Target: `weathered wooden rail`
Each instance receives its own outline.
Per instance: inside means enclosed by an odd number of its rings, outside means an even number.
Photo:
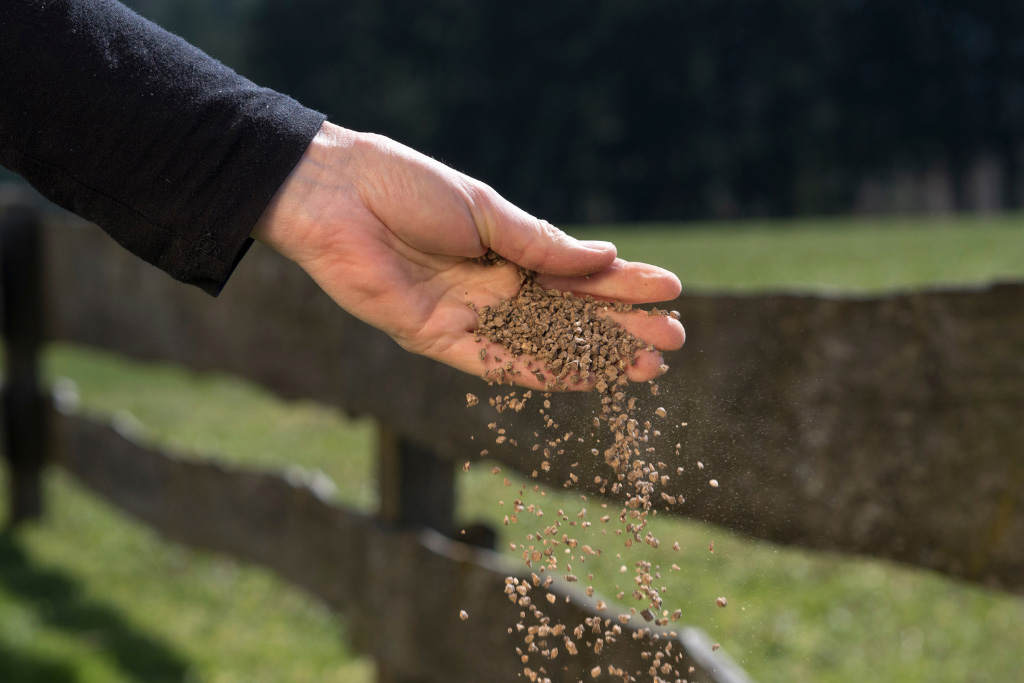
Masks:
[[[271,568],[344,614],[360,649],[374,656],[390,674],[388,681],[517,681],[522,667],[513,649],[523,641],[506,633],[520,611],[504,596],[504,578],[518,571],[495,552],[458,542],[431,528],[399,526],[344,509],[320,498],[314,489],[272,473],[242,470],[174,456],[133,442],[109,426],[83,417],[56,414],[53,418],[60,465],[100,495],[173,540],[195,547],[217,550]],[[697,629],[680,628],[677,639],[688,656],[680,662],[684,671],[694,666],[690,681],[745,681],[750,680]],[[595,614],[596,599],[562,582],[551,591],[560,597],[571,596],[571,603],[560,599],[543,610],[558,623],[575,624]],[[637,643],[626,637],[604,651],[605,659],[630,670],[648,670]],[[585,652],[578,657],[560,656],[555,680],[574,681],[590,678],[589,670],[598,660]],[[460,608],[470,610],[470,620],[460,620]]]
[[[687,502],[671,510],[777,542],[888,558],[1013,591],[1024,587],[1024,372],[1024,285],[1008,283],[970,290],[926,291],[866,297],[684,295],[674,302],[688,328],[687,346],[667,359],[674,369],[660,381],[661,394],[644,400],[668,408],[673,426],[664,428],[659,459],[686,471],[681,486]],[[401,351],[385,336],[343,313],[297,268],[266,250],[253,248],[218,301],[180,285],[129,256],[96,230],[66,215],[51,214],[43,224],[45,337],[98,346],[137,358],[171,360],[196,368],[231,372],[263,384],[283,396],[310,398],[377,419],[397,445],[385,463],[396,476],[382,488],[382,508],[389,523],[373,522],[383,538],[405,538],[410,544],[393,555],[449,567],[423,535],[401,535],[397,525],[412,522],[400,476],[433,476],[441,492],[450,487],[451,468],[478,453],[493,415],[486,409],[462,410],[465,392],[488,395],[482,381]],[[593,395],[563,396],[556,407],[562,427],[584,435],[595,407]],[[704,649],[692,637],[687,650],[709,680],[738,680],[744,675]],[[488,442],[490,456],[526,473],[537,467],[531,452]],[[539,477],[560,487],[571,461],[598,470],[586,444]],[[508,418],[510,434],[541,430],[540,416],[527,409]],[[431,664],[419,659],[413,671],[390,659],[400,677],[430,679]],[[436,499],[431,525],[444,530],[450,515]],[[220,548],[263,563],[265,559],[221,544]],[[349,614],[359,610],[327,596]],[[308,521],[311,528],[343,523]],[[682,443],[679,459],[671,445]],[[712,476],[722,485],[706,486]]]

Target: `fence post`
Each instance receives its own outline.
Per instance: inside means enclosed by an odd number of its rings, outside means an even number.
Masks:
[[[3,434],[3,451],[8,464],[10,498],[8,524],[12,527],[23,521],[40,518],[42,511],[41,473],[46,460],[45,425],[47,410],[40,388],[38,357],[42,341],[41,215],[39,206],[11,195],[0,209],[0,286],[2,293],[2,325],[6,349],[5,366],[5,380],[2,392]]]
[[[451,537],[454,529],[455,480],[453,463],[436,456],[433,452],[414,443],[383,426],[379,431],[379,480],[380,506],[379,515],[383,520],[400,527],[429,527]]]
[[[412,442],[382,425],[379,429],[378,478],[380,502],[379,517],[396,526],[409,528],[429,527],[451,537],[454,531],[455,475],[453,464],[436,456],[433,452]],[[385,662],[377,660],[377,683],[421,683],[417,680],[390,669]]]

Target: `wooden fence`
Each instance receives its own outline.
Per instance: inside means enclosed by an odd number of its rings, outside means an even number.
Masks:
[[[340,311],[296,266],[255,246],[218,300],[175,282],[127,254],[94,227],[21,198],[0,198],[5,333],[8,347],[4,405],[13,520],[40,514],[39,477],[43,452],[91,488],[172,539],[264,564],[319,596],[354,622],[358,647],[376,656],[383,681],[516,681],[521,670],[506,629],[514,618],[501,590],[504,577],[519,570],[495,553],[451,540],[454,465],[474,457],[493,417],[487,410],[461,410],[467,392],[490,395],[482,381],[400,350],[390,339]],[[700,482],[690,481],[685,504],[671,510],[775,542],[884,557],[1018,592],[1024,589],[1024,487],[1024,286],[1009,283],[968,291],[928,291],[868,298],[684,295],[670,306],[681,311],[689,336],[685,349],[672,355],[657,401],[688,426],[665,429],[664,442],[682,444],[681,456],[658,454],[672,467],[705,463]],[[381,514],[373,519],[323,501],[312,488],[266,473],[243,471],[158,452],[90,419],[46,410],[33,365],[42,338],[91,345],[137,358],[175,361],[195,369],[234,372],[287,397],[309,398],[376,419],[381,427]],[[685,628],[676,636],[697,681],[746,681],[749,677],[696,628]],[[558,584],[573,600],[551,608],[552,616],[573,623],[594,610],[595,600]],[[563,397],[560,421],[568,431],[594,411],[592,394]],[[490,457],[527,474],[537,468],[531,452],[489,443]],[[588,444],[538,476],[556,487],[567,479],[567,462],[592,462]],[[566,659],[555,680],[578,681],[593,663],[585,654]],[[509,434],[541,429],[539,414],[506,412]],[[640,646],[624,637],[614,658],[640,668]],[[458,621],[458,605],[476,605],[471,622]],[[37,257],[41,276],[34,283],[32,263]]]

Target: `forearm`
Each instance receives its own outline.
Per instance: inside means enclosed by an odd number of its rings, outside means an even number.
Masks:
[[[0,15],[0,163],[19,173],[53,201],[101,225],[124,246],[177,278],[216,293],[248,246],[251,229],[320,126],[324,118],[280,94],[260,88],[183,41],[167,33],[112,0],[12,0]]]

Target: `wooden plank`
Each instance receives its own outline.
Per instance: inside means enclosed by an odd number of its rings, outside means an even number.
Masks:
[[[41,223],[40,203],[4,187],[0,203],[0,283],[2,318],[5,348],[4,381],[2,392],[3,451],[8,467],[9,505],[8,524],[12,526],[41,516],[43,509],[41,473],[46,461],[46,403],[41,399],[38,356],[43,342]]]
[[[377,517],[394,527],[407,529],[428,528],[448,536],[454,533],[455,484],[453,463],[437,457],[428,449],[419,446],[389,429],[378,429],[378,486],[380,502]],[[420,675],[406,676],[384,659],[377,659],[377,683],[427,683]]]
[[[677,485],[687,502],[674,511],[778,542],[889,558],[1020,592],[1024,585],[1024,485],[1024,285],[1010,283],[971,290],[914,292],[867,298],[685,295],[674,302],[690,334],[685,348],[667,357],[674,370],[662,379],[660,397],[647,399],[645,411],[661,403],[670,413],[657,458],[685,470]],[[285,396],[307,397],[369,416],[458,463],[474,455],[485,445],[493,410],[463,408],[465,392],[489,395],[482,381],[401,351],[392,341],[340,311],[295,267],[258,246],[244,261],[219,301],[210,299],[135,261],[106,239],[85,228],[50,232],[51,333],[57,338],[92,344],[141,358],[171,359],[198,369],[218,369],[248,377]],[[562,427],[588,436],[587,421],[596,408],[594,396],[559,396],[556,409]],[[588,474],[601,471],[586,443],[541,477],[560,486],[574,461]],[[538,465],[531,452],[489,443],[490,455],[528,473]],[[543,433],[539,414],[529,408],[518,415],[503,414],[509,434]],[[722,486],[712,489],[706,482],[714,476]],[[676,459],[672,446],[679,442],[683,453]]]
[[[169,538],[188,545],[218,551],[267,566],[347,615],[358,647],[383,662],[389,671],[402,679],[435,683],[518,682],[524,680],[508,629],[516,622],[518,608],[510,604],[503,592],[505,579],[517,570],[497,554],[448,539],[433,530],[408,531],[335,506],[308,487],[267,472],[243,471],[205,461],[188,460],[141,445],[107,425],[81,416],[57,415],[53,418],[59,464],[96,493]],[[683,653],[681,667],[694,667],[690,682],[742,683],[750,679],[722,650],[713,653],[706,635],[689,627],[675,637],[676,651]],[[571,626],[594,614],[595,600],[560,584],[552,590],[560,598],[545,613]],[[649,665],[640,655],[645,646],[631,638],[628,627],[619,642],[606,649],[599,663],[612,662],[645,672]],[[599,660],[582,649],[577,657],[563,655],[549,673],[554,682],[578,681]],[[461,608],[469,611],[469,620],[460,619]]]

